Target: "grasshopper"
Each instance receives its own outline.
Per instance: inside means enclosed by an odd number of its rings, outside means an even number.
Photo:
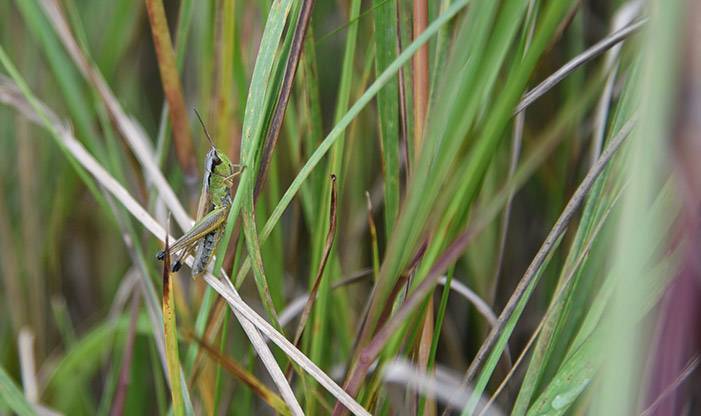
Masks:
[[[171,268],[174,273],[181,268],[182,262],[194,249],[195,253],[192,268],[193,279],[200,277],[206,270],[220,241],[232,203],[231,190],[234,178],[243,172],[244,167],[232,163],[226,155],[215,147],[199,114],[194,110],[212,147],[208,152],[205,158],[205,170],[201,195],[199,200],[196,221],[192,228],[168,248],[171,255],[179,254]],[[156,257],[162,261],[165,257],[165,250],[161,250]]]

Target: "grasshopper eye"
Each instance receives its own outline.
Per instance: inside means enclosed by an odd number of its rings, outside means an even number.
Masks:
[[[212,168],[213,168],[221,164],[222,162],[222,160],[220,159],[216,153],[214,153],[211,160],[212,162]]]

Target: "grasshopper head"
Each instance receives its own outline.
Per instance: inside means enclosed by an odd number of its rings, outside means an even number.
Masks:
[[[207,154],[205,161],[205,174],[203,180],[203,190],[207,195],[216,208],[230,203],[230,188],[232,184],[230,180],[234,167],[227,156],[216,148],[212,147]]]
[[[224,153],[213,147],[208,151],[205,160],[205,169],[207,174],[214,174],[221,177],[225,177],[231,174],[230,172],[232,164],[230,160]]]

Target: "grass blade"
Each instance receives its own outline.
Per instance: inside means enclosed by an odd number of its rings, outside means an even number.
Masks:
[[[298,345],[305,327],[308,318],[317,295],[318,288],[329,256],[331,252],[336,230],[337,204],[336,175],[331,175],[333,189],[332,189],[330,206],[329,227],[322,257],[313,285],[309,293],[309,296],[303,310],[293,341],[293,345]]]
[[[171,262],[169,248],[168,234],[166,234],[165,243],[165,256],[163,264],[162,279],[162,288],[163,292],[162,303],[164,322],[164,328],[169,379],[172,402],[175,415],[182,416],[185,414],[183,399],[181,392],[180,375],[180,363],[178,351],[177,334],[177,330],[173,295],[172,278],[170,268]]]
[[[536,282],[546,258],[554,247],[556,242],[560,239],[575,211],[593,185],[595,181],[621,145],[631,132],[638,117],[632,117],[606,148],[596,165],[592,168],[570,200],[567,206],[554,226],[522,278],[509,301],[502,311],[497,322],[484,342],[467,371],[465,377],[465,382],[469,383],[475,375],[487,353],[494,345],[497,339],[504,337],[504,328],[520,304],[522,298],[527,299],[532,282]],[[482,370],[476,384],[473,396],[473,406],[483,390],[501,353],[499,348],[491,351],[490,365]],[[464,414],[473,411],[468,404]]]
[[[190,131],[185,104],[174,52],[164,8],[162,0],[145,0],[148,12],[161,78],[163,89],[169,108],[173,131],[176,153],[182,169],[185,173],[185,182],[188,187],[191,201],[197,200],[199,193],[199,174],[196,156]]]
[[[271,391],[267,386],[247,370],[247,369],[237,362],[225,356],[201,340],[197,339],[198,345],[212,357],[218,361],[225,369],[231,373],[253,391],[274,409],[282,415],[291,415],[290,410],[280,396]]]
[[[266,138],[264,144],[261,156],[260,165],[254,190],[254,201],[259,196],[267,174],[269,164],[278,139],[283,119],[292,88],[304,42],[311,18],[311,14],[314,4],[314,0],[305,0],[302,3],[292,39],[292,43],[289,56],[286,65],[280,91]]]
[[[387,236],[391,235],[399,209],[399,150],[398,77],[392,77],[377,94],[377,102],[380,124],[384,181],[385,203],[384,211],[385,215],[385,228]],[[396,60],[397,54],[397,9],[396,0],[373,0],[374,13],[376,54],[375,67],[378,75],[386,70],[390,64]]]
[[[39,415],[28,401],[17,385],[14,382],[4,368],[0,366],[0,400],[14,412],[18,415],[24,416],[27,415]]]

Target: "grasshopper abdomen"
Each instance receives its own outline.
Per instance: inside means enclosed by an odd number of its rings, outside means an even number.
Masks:
[[[223,225],[210,232],[201,239],[196,246],[195,257],[192,268],[193,277],[198,277],[204,273],[212,259],[214,252],[218,245],[224,228]]]

